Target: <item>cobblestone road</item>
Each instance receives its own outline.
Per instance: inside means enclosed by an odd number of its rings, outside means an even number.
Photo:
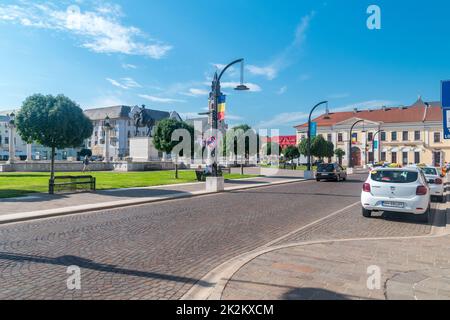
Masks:
[[[304,182],[193,198],[93,213],[0,226],[0,299],[178,299],[195,283],[215,267],[231,258],[254,249],[343,208],[359,201],[361,181],[358,177],[346,183],[328,183]],[[427,233],[429,226],[406,222],[397,224],[386,232],[381,225],[378,229],[390,234]],[[69,291],[66,286],[67,266],[75,265],[81,267],[81,290]],[[354,211],[342,214],[346,222],[338,222],[336,231],[352,223],[345,214],[353,215]],[[329,232],[325,225],[317,232],[321,237]],[[371,219],[375,223],[383,223],[375,219]],[[201,283],[205,287],[211,284]],[[359,212],[359,206],[354,209]]]

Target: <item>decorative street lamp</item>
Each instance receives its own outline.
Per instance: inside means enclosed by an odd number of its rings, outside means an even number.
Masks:
[[[376,136],[382,132],[384,131],[381,129],[379,129],[373,136],[372,147],[372,149],[373,159],[375,163],[375,146]],[[378,153],[378,162],[380,162],[380,156],[381,144],[381,140],[380,138],[377,145]]]
[[[15,127],[16,129],[15,122],[15,115],[13,111],[12,113],[8,115],[9,119],[9,153],[8,164],[13,164],[15,160],[15,140],[14,142],[15,136]]]
[[[350,130],[349,143],[349,165],[348,167],[352,169],[353,168],[352,157],[352,136],[354,127],[359,123],[366,121],[362,119],[355,122],[352,126]],[[363,128],[363,132],[365,131]]]
[[[111,125],[109,116],[107,115],[104,121],[105,139],[104,158],[104,162],[109,163],[110,161],[110,132],[112,128]]]
[[[308,160],[307,161],[307,170],[304,174],[305,179],[312,179],[311,162],[311,133],[312,115],[317,108],[323,104],[328,104],[328,101],[322,101],[314,106],[311,110],[309,115],[308,122],[308,129],[307,140],[308,138],[307,145],[307,156]]]
[[[239,63],[241,64],[241,75],[240,84],[234,89],[237,91],[246,91],[250,89],[244,84],[244,59],[238,59],[228,64],[219,74],[216,70],[211,86],[212,90],[210,94],[210,104],[211,102],[210,113],[211,123],[213,135],[217,135],[218,125],[218,110],[219,98],[221,95],[221,88],[220,81],[225,72],[232,66]],[[214,153],[213,157],[212,172],[212,177],[218,177],[217,151],[217,139],[216,141],[216,145],[210,153]]]

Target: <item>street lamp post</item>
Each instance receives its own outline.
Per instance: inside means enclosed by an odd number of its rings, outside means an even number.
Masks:
[[[104,162],[109,164],[110,160],[110,132],[112,128],[110,123],[110,119],[107,115],[104,121],[105,139],[104,159]]]
[[[307,142],[307,159],[308,157],[307,164],[307,172],[305,172],[304,177],[305,175],[305,179],[310,179],[312,178],[311,165],[311,133],[312,115],[317,108],[323,104],[327,104],[329,102],[327,101],[322,101],[314,106],[311,110],[309,115],[308,122],[308,132],[307,137],[308,141]]]
[[[9,126],[8,124],[9,130],[9,153],[8,164],[13,164],[15,160],[15,127],[15,115],[16,114],[13,113],[9,114]]]
[[[212,83],[212,90],[210,94],[210,100],[212,104],[210,112],[211,112],[211,122],[212,127],[213,135],[217,135],[218,125],[218,101],[221,94],[221,88],[220,81],[225,72],[232,66],[239,63],[241,64],[241,80],[239,85],[234,90],[241,91],[245,91],[250,89],[244,84],[244,59],[238,59],[228,64],[218,75],[216,70]],[[217,150],[218,143],[216,139],[216,145],[212,152],[214,152],[213,158],[212,171],[212,177],[218,177]]]
[[[375,139],[377,135],[381,133],[384,130],[380,129],[373,135],[372,148],[373,159],[375,163],[375,143],[376,139]],[[380,155],[381,145],[381,141],[380,139],[377,145],[378,149],[378,163],[380,160]]]
[[[357,120],[352,126],[350,130],[349,143],[349,166],[347,166],[351,169],[353,169],[352,156],[352,135],[354,127],[359,123],[364,122],[364,120]]]

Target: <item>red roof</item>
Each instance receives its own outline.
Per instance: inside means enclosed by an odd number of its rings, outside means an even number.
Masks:
[[[265,139],[265,142],[275,142],[279,144],[282,149],[286,148],[284,147],[292,146],[297,144],[297,138],[295,135],[291,135],[289,136],[281,136],[267,137],[267,139]]]
[[[391,123],[413,122],[434,121],[442,121],[442,111],[440,102],[430,102],[428,109],[424,102],[420,99],[410,107],[394,107],[396,108],[387,107],[375,110],[369,110],[340,112],[324,114],[313,120],[320,127],[331,126],[352,118],[357,118],[376,122]],[[296,128],[304,128],[309,125],[306,123],[296,126]]]

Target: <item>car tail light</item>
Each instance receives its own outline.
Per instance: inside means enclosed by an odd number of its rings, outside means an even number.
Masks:
[[[443,180],[439,178],[435,179],[434,183],[438,185],[442,185],[443,184]]]
[[[364,183],[363,186],[363,191],[366,192],[371,192],[371,187],[369,183]]]
[[[419,196],[427,195],[428,191],[426,187],[424,186],[418,186],[417,188],[416,195],[421,195]]]

